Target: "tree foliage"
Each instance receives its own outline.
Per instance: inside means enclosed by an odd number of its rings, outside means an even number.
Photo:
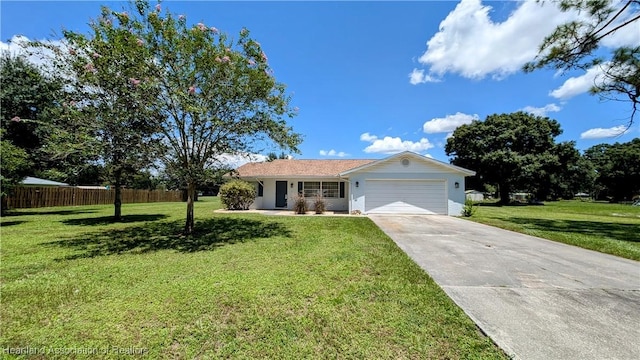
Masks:
[[[44,75],[38,67],[28,61],[25,57],[13,55],[8,52],[3,52],[0,56],[0,107],[2,135],[2,140],[6,142],[4,147],[11,145],[25,153],[28,166],[25,170],[29,175],[38,176],[43,172],[58,166],[46,153],[47,142],[51,134],[55,129],[55,121],[59,108],[59,102],[62,91],[62,83],[60,79],[50,75]],[[67,174],[63,175],[66,181]]]
[[[595,180],[598,192],[598,197],[604,198],[608,198],[614,201],[630,200],[636,195],[640,195],[640,138],[636,138],[626,143],[604,144],[600,144],[587,149],[584,154],[585,158],[591,162],[596,171],[597,175]]]
[[[61,82],[57,79],[43,75],[40,69],[23,57],[10,54],[9,52],[3,52],[0,56],[0,92],[2,127],[5,131],[3,138],[10,141],[16,146],[29,152],[36,152],[44,143],[44,139],[51,130],[49,124],[60,97],[62,87]]]
[[[256,191],[254,186],[246,181],[238,180],[234,180],[224,184],[220,188],[219,194],[220,200],[226,209],[231,210],[248,210],[256,196]]]
[[[570,176],[569,168],[575,167],[576,153],[579,156],[572,143],[564,143],[556,144],[554,139],[562,132],[558,122],[549,118],[536,116],[521,111],[510,114],[496,114],[488,116],[484,122],[476,120],[469,124],[458,127],[447,141],[445,151],[448,156],[453,156],[452,164],[475,170],[478,185],[487,184],[497,186],[502,204],[509,202],[509,194],[515,190],[528,191],[543,199],[550,196],[554,184],[563,184],[563,180]]]
[[[274,152],[271,152],[267,154],[267,159],[266,161],[270,162],[274,160],[281,159],[287,159],[290,157],[282,151],[279,155]]]
[[[205,181],[210,170],[220,166],[219,156],[225,154],[243,154],[258,152],[257,146],[265,141],[272,142],[285,149],[296,151],[301,139],[285,121],[296,113],[289,105],[290,99],[286,94],[284,85],[276,81],[268,64],[267,57],[258,42],[249,37],[249,30],[243,29],[235,41],[214,27],[200,23],[189,25],[185,16],[162,12],[160,4],[153,8],[146,2],[137,1],[136,12],[134,31],[142,40],[154,58],[153,67],[160,95],[159,111],[164,115],[162,130],[168,151],[162,158],[166,171],[181,179],[187,186],[188,195],[185,233],[192,233],[194,224],[193,202],[197,185]]]
[[[5,197],[10,194],[14,187],[31,172],[31,163],[28,155],[25,150],[14,145],[8,140],[4,140],[4,129],[0,129],[0,153],[0,192],[1,190],[0,196],[2,203],[0,210],[3,215],[6,210],[5,201]]]
[[[631,124],[640,101],[640,43],[629,44],[615,48],[607,59],[596,54],[601,44],[621,30],[636,29],[636,40],[640,21],[640,0],[629,0],[618,2],[613,2],[606,0],[560,0],[559,5],[562,11],[576,10],[584,15],[581,19],[562,24],[555,29],[553,33],[546,37],[539,48],[539,53],[535,60],[525,65],[524,70],[529,72],[539,68],[550,67],[561,70],[581,69],[585,71],[597,65],[602,71],[602,76],[595,79],[591,92],[607,99],[623,100],[630,101],[632,105]]]
[[[51,152],[53,157],[62,160],[82,154],[94,157],[102,164],[115,190],[114,219],[119,220],[121,216],[121,190],[125,177],[151,165],[159,149],[158,133],[160,129],[161,115],[154,105],[159,96],[155,75],[152,65],[153,59],[150,50],[136,33],[142,27],[138,22],[132,21],[126,12],[115,12],[103,6],[100,18],[91,22],[89,35],[71,31],[63,31],[65,48],[53,46],[49,43],[39,43],[40,47],[49,47],[56,55],[54,62],[56,71],[61,73],[66,83],[63,101],[62,125],[51,139]]]

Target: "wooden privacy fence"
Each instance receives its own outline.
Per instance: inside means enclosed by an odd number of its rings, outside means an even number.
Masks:
[[[113,204],[115,197],[115,190],[89,189],[83,189],[71,187],[15,187],[12,194],[6,198],[8,208],[29,208],[63,206],[90,205]],[[183,191],[145,190],[122,189],[122,203],[175,202],[183,201]]]

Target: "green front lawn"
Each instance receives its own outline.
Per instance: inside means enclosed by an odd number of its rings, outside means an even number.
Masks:
[[[640,207],[628,205],[577,201],[560,201],[556,202],[548,202],[543,206],[496,206],[492,204],[483,204],[477,207],[475,213],[470,219],[479,222],[523,233],[635,260],[640,260]]]
[[[52,358],[56,352],[80,358],[118,358],[120,352],[144,353],[147,358],[377,358],[507,358],[415,263],[365,217],[280,217],[251,214],[214,214],[218,199],[206,198],[196,204],[197,235],[189,237],[178,236],[186,210],[183,203],[139,204],[123,205],[124,223],[110,224],[111,206],[92,206],[25,210],[1,219],[1,349],[36,349],[36,358]]]

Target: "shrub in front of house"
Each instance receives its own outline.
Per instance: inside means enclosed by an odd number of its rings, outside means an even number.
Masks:
[[[476,209],[474,203],[474,201],[468,198],[465,200],[465,204],[462,210],[462,215],[465,217],[470,217],[474,214]]]
[[[316,214],[322,214],[325,212],[326,208],[326,203],[323,197],[321,196],[316,196],[315,200],[314,201],[314,209]]]
[[[294,207],[294,212],[297,214],[304,214],[308,211],[307,206],[306,200],[304,196],[299,196],[295,198]]]
[[[227,210],[248,210],[255,199],[256,195],[255,186],[245,181],[237,180],[233,180],[221,186],[219,192],[220,201]]]

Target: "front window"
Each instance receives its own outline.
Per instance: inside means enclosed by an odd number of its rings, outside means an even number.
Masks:
[[[321,196],[325,198],[339,198],[340,194],[340,188],[338,182],[303,182],[302,193],[306,198],[312,198],[317,196]]]
[[[303,195],[308,198],[315,197],[320,194],[321,184],[320,182],[304,182],[303,187]]]
[[[338,198],[339,196],[339,187],[338,182],[323,182],[322,185],[322,193],[323,197],[328,198]]]

